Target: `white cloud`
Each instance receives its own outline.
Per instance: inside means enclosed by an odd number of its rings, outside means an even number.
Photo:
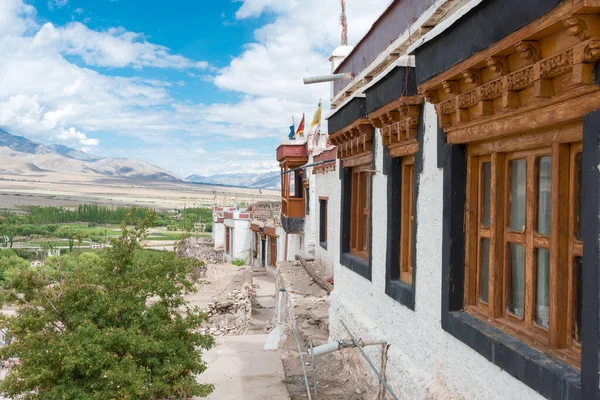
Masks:
[[[37,33],[33,41],[34,45],[43,48],[53,47],[63,54],[78,56],[87,64],[91,66],[114,67],[132,67],[136,68],[147,67],[186,69],[190,68],[203,69],[208,68],[208,63],[204,61],[194,61],[179,55],[170,54],[168,48],[148,42],[143,34],[127,31],[123,28],[111,28],[105,31],[95,31],[78,22],[72,22],[63,27],[56,27],[51,23],[46,23]]]
[[[77,8],[73,11],[75,14],[79,14],[79,15],[83,14],[84,10],[81,8]]]
[[[33,29],[36,25],[33,19],[36,13],[35,8],[30,5],[25,4],[20,0],[2,0],[0,3],[0,37],[8,35],[19,35],[23,34],[30,29]]]
[[[49,0],[48,3],[48,8],[52,10],[53,9],[56,7],[57,8],[61,8],[68,4],[68,0]]]
[[[87,135],[81,132],[77,131],[73,126],[68,129],[61,128],[58,133],[57,138],[67,144],[75,143],[79,145],[87,147],[89,150],[89,146],[96,146],[99,144],[99,140],[94,138],[88,138]]]
[[[274,21],[255,31],[256,42],[249,44],[241,55],[233,59],[229,66],[223,68],[215,78],[214,83],[220,88],[242,92],[272,103],[292,103],[296,108],[292,111],[297,115],[302,112],[313,113],[320,98],[327,106],[330,88],[328,84],[304,85],[302,78],[310,76],[324,75],[330,73],[330,67],[326,59],[340,42],[341,28],[339,23],[340,5],[337,1],[307,0],[300,1],[262,0],[244,0],[236,15],[238,19],[254,18],[268,12],[276,15]],[[368,2],[357,0],[347,0],[347,6],[349,25],[349,39],[351,43],[356,42],[367,32],[373,22],[388,4],[390,0],[372,0]],[[232,106],[230,112],[243,115],[247,105],[243,103]]]
[[[304,111],[309,121],[320,97],[327,103],[329,91],[328,84],[306,86],[302,85],[302,77],[329,73],[327,58],[339,42],[339,2],[323,2],[319,0],[243,0],[236,15],[237,19],[254,18],[268,11],[271,22],[256,31],[254,43],[249,43],[225,68],[215,70],[202,61],[197,61],[172,53],[168,48],[150,42],[146,36],[118,27],[96,32],[78,21],[66,25],[36,24],[36,9],[20,0],[0,0],[0,127],[41,141],[55,139],[64,140],[74,147],[101,150],[111,141],[103,140],[101,147],[95,137],[98,133],[134,138],[141,144],[134,149],[124,147],[122,156],[142,158],[181,174],[272,170],[277,168],[273,149],[253,150],[253,138],[285,138],[293,114],[297,120]],[[178,69],[215,84],[218,88],[236,93],[239,99],[231,103],[191,103],[177,100],[172,93],[178,89],[179,81],[166,81],[164,77],[144,78],[112,76],[95,71],[94,67]],[[389,0],[347,0],[351,42],[357,41],[387,4]],[[215,153],[207,142],[223,143],[223,151]],[[238,151],[240,140],[248,140],[243,152]],[[84,67],[70,61],[72,56],[84,63]]]

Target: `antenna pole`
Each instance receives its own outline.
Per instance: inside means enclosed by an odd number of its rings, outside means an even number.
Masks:
[[[346,15],[346,9],[345,0],[341,0],[341,7],[342,9],[340,18],[340,22],[342,27],[341,40],[341,45],[343,46],[347,46],[348,44],[347,29],[348,27]]]

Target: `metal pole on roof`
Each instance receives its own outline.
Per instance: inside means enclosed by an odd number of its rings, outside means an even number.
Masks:
[[[348,38],[347,34],[348,26],[346,15],[346,7],[345,0],[341,0],[341,9],[340,22],[342,27],[341,40],[341,45],[343,46],[347,46],[348,44]]]
[[[305,85],[310,84],[329,82],[333,81],[351,79],[353,78],[353,74],[349,72],[343,72],[345,73],[340,73],[321,76],[312,77],[304,78],[303,80]]]

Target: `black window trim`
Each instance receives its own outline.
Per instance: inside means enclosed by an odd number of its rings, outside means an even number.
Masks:
[[[386,255],[386,270],[385,293],[401,304],[414,311],[415,307],[417,268],[416,258],[417,252],[417,238],[418,218],[417,207],[420,179],[420,175],[423,170],[423,139],[424,133],[423,112],[421,112],[417,133],[418,150],[414,157],[414,173],[413,207],[414,213],[412,247],[412,283],[409,284],[400,280],[400,254],[401,218],[402,158],[391,158],[386,148],[384,152],[383,174],[387,176],[387,232]]]
[[[351,205],[352,189],[351,185],[352,179],[352,168],[339,168],[339,177],[341,181],[341,223],[340,246],[340,264],[370,281],[372,280],[373,217],[373,184],[372,179],[369,186],[370,203],[371,207],[369,219],[369,255],[367,261],[355,255],[350,252],[351,210]],[[375,171],[376,167],[375,153],[376,155],[376,139],[372,141],[371,165],[371,169]]]

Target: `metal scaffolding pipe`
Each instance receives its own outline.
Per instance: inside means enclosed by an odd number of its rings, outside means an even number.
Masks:
[[[389,386],[381,374],[377,370],[375,366],[359,344],[354,337],[344,322],[340,318],[340,322],[350,337],[355,347],[357,347],[363,357],[365,358],[369,365],[375,373],[380,381],[393,398],[395,400],[400,400]]]
[[[351,348],[356,347],[352,340],[338,340],[336,341],[330,342],[323,345],[312,348],[308,351],[308,355],[316,357],[346,348]],[[362,347],[377,345],[387,344],[386,342],[378,341],[363,341],[361,340],[359,344]]]
[[[305,85],[310,84],[321,83],[335,81],[348,79],[348,80],[353,78],[353,74],[350,72],[340,73],[328,75],[312,77],[304,78],[303,80]]]

